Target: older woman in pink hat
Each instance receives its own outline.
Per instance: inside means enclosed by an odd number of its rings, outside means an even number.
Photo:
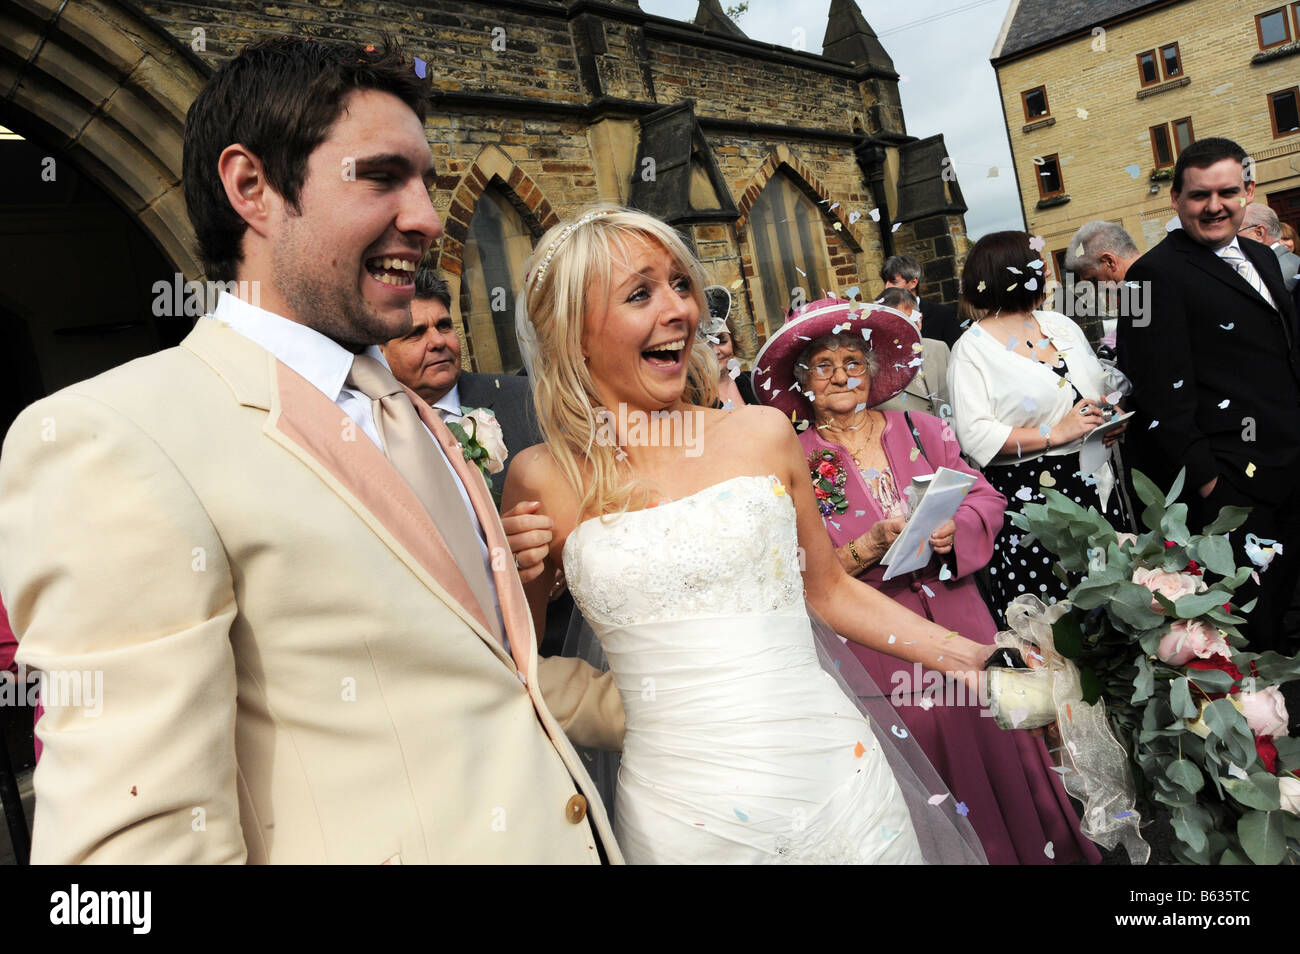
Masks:
[[[844,569],[912,611],[990,645],[997,630],[972,576],[987,563],[1004,518],[1006,499],[963,461],[957,440],[941,420],[927,414],[874,409],[903,390],[921,363],[919,334],[903,314],[886,307],[829,299],[806,304],[767,342],[755,360],[754,385],[760,400],[784,411],[797,426],[824,522]],[[1078,820],[1041,740],[1021,731],[1003,732],[951,683],[946,688],[901,660],[852,643],[850,647],[879,686],[890,688],[892,701],[931,762],[965,808],[991,863],[1059,863],[1100,860],[1095,847],[1080,833]],[[885,581],[880,559],[904,526],[910,510],[906,490],[914,477],[933,474],[942,466],[977,477],[953,519],[936,530],[929,540],[934,554],[926,568]]]

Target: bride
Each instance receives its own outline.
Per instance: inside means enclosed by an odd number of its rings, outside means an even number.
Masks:
[[[843,573],[821,521],[800,446],[789,421],[770,407],[748,406],[725,410],[708,408],[716,369],[696,335],[706,282],[700,267],[673,229],[642,213],[602,206],[547,232],[528,263],[518,325],[545,443],[519,453],[510,470],[502,507],[535,500],[553,521],[553,535],[540,572],[525,584],[538,632],[555,575],[562,567],[577,605],[600,639],[624,705],[627,729],[615,800],[616,836],[631,863],[750,863],[777,862],[922,863],[921,842],[931,846],[942,797],[925,791],[903,798],[904,765],[876,736],[906,738],[905,728],[872,726],[835,678],[820,665],[805,601],[840,634],[864,645],[973,681],[991,649],[934,625]]]

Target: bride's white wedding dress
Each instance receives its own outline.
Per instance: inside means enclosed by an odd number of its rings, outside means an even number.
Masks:
[[[630,863],[761,863],[770,862],[922,863],[921,852],[905,800],[867,719],[821,664],[804,601],[794,506],[775,477],[734,477],[677,501],[611,518],[587,520],[574,529],[564,547],[564,571],[577,604],[599,638],[622,697],[628,723],[616,796],[616,838]]]

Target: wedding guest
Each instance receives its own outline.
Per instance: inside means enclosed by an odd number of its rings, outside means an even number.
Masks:
[[[1251,238],[1269,247],[1277,258],[1282,271],[1284,286],[1288,292],[1293,292],[1300,278],[1300,258],[1282,242],[1282,224],[1275,211],[1265,204],[1258,202],[1252,202],[1246,206],[1246,214],[1237,235]]]
[[[753,391],[750,374],[740,369],[740,361],[735,352],[735,336],[731,316],[732,299],[729,292],[724,286],[714,285],[705,289],[705,297],[709,311],[708,318],[701,320],[699,334],[711,347],[719,368],[718,399],[722,405],[736,407],[746,404],[758,403]]]
[[[960,321],[956,307],[934,300],[927,300],[922,306],[919,287],[923,279],[922,265],[911,255],[893,255],[886,259],[879,270],[886,289],[896,287],[909,291],[917,297],[919,310],[924,314],[922,333],[924,337],[943,341],[951,347],[961,334]]]
[[[491,453],[502,453],[502,469],[492,474],[490,480],[495,495],[500,496],[510,464],[510,453],[541,441],[527,378],[511,375],[469,373],[462,370],[461,344],[450,315],[451,299],[447,283],[433,270],[421,266],[416,273],[414,298],[411,307],[413,326],[409,334],[390,340],[381,348],[395,377],[429,403],[444,421],[460,423],[466,412],[483,408],[500,424],[500,443],[483,441]]]
[[[915,411],[940,417],[945,410],[950,416],[949,399],[946,379],[950,348],[944,341],[922,336],[919,346],[920,350],[908,361],[916,372],[903,390],[882,405],[880,410]],[[913,327],[921,334],[923,318],[914,295],[904,288],[890,287],[876,300],[877,304],[894,309],[905,315]],[[922,363],[916,365],[918,358]]]
[[[1055,489],[1077,503],[1098,508],[1118,530],[1128,529],[1109,449],[1125,425],[1084,447],[1083,439],[1113,414],[1101,389],[1104,371],[1081,329],[1063,314],[1037,310],[1045,300],[1043,263],[1024,232],[1012,231],[988,234],[973,246],[962,274],[962,297],[989,314],[966,331],[953,350],[947,374],[954,413],[953,428],[964,452],[1014,508],[1028,501],[1043,502],[1043,489]],[[1053,574],[1054,557],[1036,543],[1019,547],[1020,532],[1008,521],[998,536],[989,568],[995,614],[1001,624],[1007,602],[1026,592],[1050,604],[1064,597],[1070,588]]]
[[[850,302],[830,299],[806,305],[768,341],[756,360],[759,391],[765,402],[812,425],[800,434],[819,508],[843,570],[905,607],[946,628],[991,645],[997,629],[971,576],[988,562],[994,538],[1002,526],[1006,499],[962,460],[959,445],[940,420],[928,414],[881,409],[917,374],[909,360],[920,333],[900,313],[880,306],[854,310]],[[991,864],[1047,863],[1044,846],[1052,842],[1055,863],[1100,860],[1096,850],[1084,836],[1042,741],[1024,732],[1004,732],[982,715],[977,698],[948,698],[921,684],[919,667],[859,644],[849,646],[879,687],[892,687],[891,698],[907,726],[956,799],[963,801]],[[925,568],[887,580],[881,558],[902,529],[910,510],[906,490],[914,478],[933,474],[943,466],[977,478],[953,517],[928,538],[934,554]],[[827,493],[826,481],[838,489]]]
[[[1290,223],[1283,222],[1281,226],[1281,232],[1282,236],[1281,241],[1286,250],[1294,254],[1300,254],[1297,251],[1297,240],[1299,237],[1296,230]]]
[[[1080,227],[1069,242],[1064,259],[1064,270],[1074,273],[1077,279],[1092,282],[1123,282],[1129,266],[1140,257],[1141,253],[1126,230],[1118,224],[1103,220],[1093,220]]]

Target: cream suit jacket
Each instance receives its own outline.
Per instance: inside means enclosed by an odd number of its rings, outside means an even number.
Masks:
[[[623,713],[612,683],[572,659],[539,661],[525,598],[485,484],[436,415],[417,400],[426,423],[448,450],[485,530],[511,653],[506,652],[415,494],[380,451],[326,396],[257,345],[215,320],[204,318],[180,346],[133,362],[39,401],[17,418],[0,457],[0,586],[28,669],[103,674],[98,715],[88,706],[50,706],[38,726],[45,750],[35,774],[35,862],[598,863],[593,827],[612,862],[621,860],[595,788],[561,726],[585,743],[618,747]]]

